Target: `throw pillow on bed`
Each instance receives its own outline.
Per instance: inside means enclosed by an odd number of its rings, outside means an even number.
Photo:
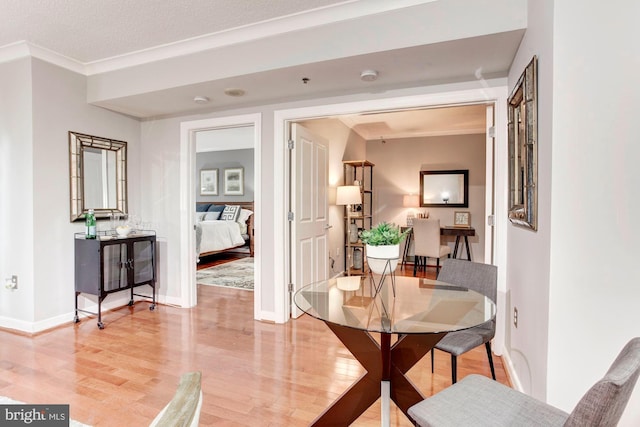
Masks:
[[[219,218],[221,220],[233,221],[237,221],[238,218],[240,213],[241,207],[237,205],[235,206],[230,205],[226,205]]]
[[[246,224],[246,223],[249,218],[253,213],[253,211],[246,209],[242,208],[240,211],[239,218],[238,216],[237,222],[241,223],[242,224]]]
[[[219,219],[221,212],[217,211],[209,211],[205,213],[204,220],[208,221],[217,220]]]

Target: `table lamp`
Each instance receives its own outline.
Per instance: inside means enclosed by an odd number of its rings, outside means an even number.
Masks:
[[[403,196],[403,207],[414,208],[419,207],[419,195],[408,194]],[[415,217],[414,210],[410,209],[407,215],[407,226],[412,226],[413,218]]]
[[[349,185],[345,186],[341,186],[337,187],[336,196],[336,204],[346,206],[347,216],[347,224],[348,224],[346,232],[347,242],[347,264],[345,268],[347,271],[347,275],[350,275],[351,263],[351,247],[352,237],[354,237],[357,242],[357,226],[355,232],[355,236],[353,236],[355,230],[352,230],[351,221],[352,205],[360,204],[362,203],[360,186],[356,185]]]

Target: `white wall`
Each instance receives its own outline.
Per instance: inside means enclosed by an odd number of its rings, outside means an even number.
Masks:
[[[31,60],[27,58],[0,65],[0,281],[0,326],[5,325],[19,329],[28,328],[34,316],[33,264],[34,260],[33,199],[30,195],[33,187],[33,169]],[[13,275],[18,275],[18,290],[14,291],[5,290],[4,279]]]
[[[471,224],[476,230],[476,236],[469,237],[472,259],[478,261],[484,261],[485,213],[485,135],[473,135],[445,136],[388,140],[384,144],[379,141],[367,141],[367,159],[375,164],[374,171],[374,224],[384,221],[404,226],[408,211],[421,212],[428,211],[430,218],[440,219],[441,225],[453,225],[454,211],[471,211]],[[469,208],[432,207],[406,208],[402,206],[404,194],[420,194],[420,171],[465,169],[469,170]],[[449,244],[453,250],[455,238],[443,238],[443,243]],[[459,247],[458,257],[466,257],[466,247]]]
[[[506,346],[514,368],[516,378],[522,390],[542,400],[546,400],[547,380],[547,353],[549,290],[549,256],[551,225],[551,139],[553,104],[553,49],[552,45],[553,29],[553,0],[529,2],[528,27],[509,75],[509,87],[511,91],[534,54],[538,56],[538,228],[536,232],[509,224],[507,226],[507,284],[508,288],[507,299]],[[518,329],[513,326],[513,307],[518,308]]]
[[[635,21],[640,14],[640,4],[633,2],[596,3],[544,0],[529,3],[528,29],[511,69],[509,83],[511,89],[532,55],[538,55],[538,122],[539,230],[534,232],[511,226],[508,230],[508,283],[512,305],[519,307],[519,328],[510,327],[509,355],[524,391],[570,412],[581,397],[606,371],[623,345],[632,337],[640,335],[640,288],[637,284],[640,266],[635,258],[640,231],[633,224],[640,202],[634,195],[640,183],[640,176],[636,172],[640,149],[637,136],[635,107],[640,100],[640,87],[635,82],[640,59],[636,46],[640,31]],[[640,391],[637,387],[619,425],[640,425]]]
[[[70,223],[69,186],[69,154],[68,131],[72,130],[121,140],[128,141],[128,157],[130,212],[137,213],[140,197],[138,174],[141,166],[138,154],[139,124],[136,120],[86,104],[86,77],[36,59],[25,59],[17,62],[1,65],[0,73],[18,71],[25,74],[8,76],[10,105],[18,110],[1,116],[15,120],[15,124],[0,127],[3,133],[7,130],[9,138],[3,141],[3,152],[8,147],[8,170],[12,171],[11,180],[2,181],[2,194],[9,194],[10,202],[2,205],[3,215],[7,215],[7,232],[2,231],[2,277],[13,274],[19,274],[19,289],[11,293],[1,288],[3,305],[8,302],[0,316],[0,326],[35,332],[72,320],[74,303],[74,266],[73,233],[84,230],[82,223]],[[96,298],[88,298],[88,303],[96,302]],[[31,108],[21,108],[26,102]],[[120,298],[114,295],[109,300]]]
[[[638,162],[640,151],[637,107],[640,103],[640,86],[637,81],[640,58],[638,50],[640,3],[619,0],[605,3],[568,0],[554,2],[553,55],[553,142],[549,317],[548,371],[548,402],[564,408],[572,407],[584,391],[603,375],[617,353],[630,338],[640,335],[640,265],[638,261],[640,230],[637,226],[637,214],[640,210]],[[640,425],[640,385],[638,385],[620,425]]]

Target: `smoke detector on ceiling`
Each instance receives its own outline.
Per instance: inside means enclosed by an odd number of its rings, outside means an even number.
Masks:
[[[373,81],[377,80],[378,76],[378,72],[374,70],[366,70],[362,71],[360,76],[362,81],[370,82]]]
[[[200,104],[205,104],[209,103],[210,99],[208,97],[204,96],[195,96],[193,100],[195,103]]]

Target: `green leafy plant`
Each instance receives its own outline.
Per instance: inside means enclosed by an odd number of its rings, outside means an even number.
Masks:
[[[359,235],[362,242],[371,246],[392,245],[397,245],[405,238],[409,231],[401,232],[400,227],[384,222],[379,224],[371,229],[361,231]]]

